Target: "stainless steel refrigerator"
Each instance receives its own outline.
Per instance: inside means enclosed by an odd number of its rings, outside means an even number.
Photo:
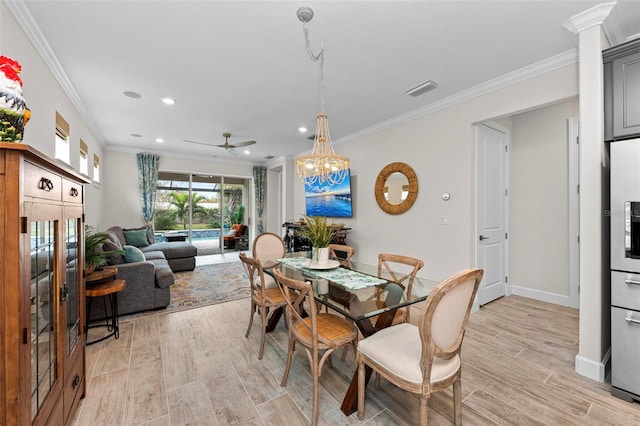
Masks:
[[[630,401],[640,401],[640,138],[631,140],[612,142],[610,146],[611,172],[611,204],[610,208],[611,220],[611,367],[612,395]]]

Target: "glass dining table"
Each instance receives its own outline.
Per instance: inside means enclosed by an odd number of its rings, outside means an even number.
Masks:
[[[354,321],[363,336],[367,337],[392,324],[396,310],[424,301],[437,283],[426,279],[416,277],[411,285],[395,282],[393,277],[387,272],[378,273],[378,267],[358,262],[337,260],[325,265],[314,265],[305,252],[287,253],[286,258],[276,259],[261,259],[265,272],[271,274],[274,267],[278,268],[285,276],[303,281],[310,281],[314,290],[314,297],[317,302]],[[342,412],[348,416],[357,410],[357,371],[356,369],[341,407]],[[266,329],[274,328],[281,314],[272,316],[272,323]],[[366,376],[367,383],[371,375],[371,369],[367,367]],[[404,271],[393,271],[400,273]]]

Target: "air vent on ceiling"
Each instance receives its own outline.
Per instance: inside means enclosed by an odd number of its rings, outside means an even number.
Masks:
[[[438,87],[437,83],[430,80],[429,80],[405,92],[406,94],[410,96],[415,97],[419,96],[425,93]]]
[[[273,159],[274,157],[273,155],[270,155],[263,157],[268,160]]]

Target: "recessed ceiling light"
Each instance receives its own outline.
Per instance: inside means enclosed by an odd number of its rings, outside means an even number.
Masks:
[[[419,96],[425,93],[438,87],[438,83],[437,83],[433,81],[429,80],[413,88],[406,91],[405,93],[410,96],[415,97]]]
[[[299,127],[298,130],[301,133],[305,133],[309,130],[305,127]]]
[[[164,139],[162,138],[156,138],[155,142],[156,141],[158,143],[163,143],[164,141]]]
[[[252,152],[248,150],[244,150],[243,153],[247,155],[251,153]]]
[[[138,138],[141,138],[142,136],[141,134],[135,133],[131,133],[130,136]]]
[[[125,91],[122,93],[126,96],[131,98],[138,99],[142,98],[142,95],[136,92],[130,91]]]
[[[162,98],[162,102],[167,105],[171,105],[175,104],[175,100],[171,98]]]

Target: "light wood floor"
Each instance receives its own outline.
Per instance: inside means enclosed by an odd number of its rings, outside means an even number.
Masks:
[[[274,332],[268,335],[263,360],[257,360],[260,333],[258,314],[249,338],[244,337],[248,320],[249,300],[245,299],[176,313],[159,315],[122,323],[120,337],[87,347],[87,394],[75,415],[74,425],[264,425],[308,425],[311,412],[312,384],[304,351],[298,349],[286,388],[280,386],[286,355],[286,331],[281,323]],[[573,373],[573,365],[578,346],[578,314],[576,310],[515,296],[510,296],[491,303],[472,314],[463,346],[463,423],[473,425],[515,424],[640,425],[640,404],[627,403],[610,395],[609,385],[592,381]],[[320,425],[352,424],[387,425],[417,424],[418,400],[412,395],[398,389],[383,380],[377,390],[372,381],[367,390],[366,419],[360,423],[355,414],[346,418],[338,408],[356,366],[350,351],[344,362],[333,356],[333,368],[326,365],[321,377],[320,398]],[[431,396],[429,422],[434,425],[449,425],[452,420],[451,394],[450,390]]]

